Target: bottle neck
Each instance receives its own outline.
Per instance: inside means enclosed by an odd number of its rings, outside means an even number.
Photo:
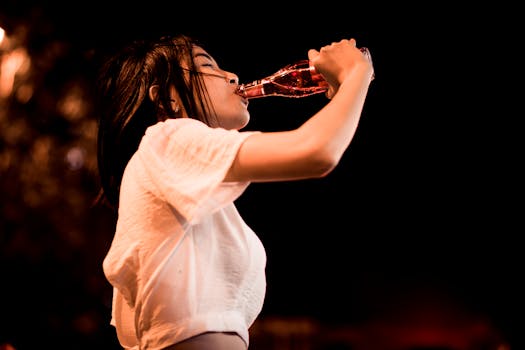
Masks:
[[[263,84],[265,84],[260,80],[255,80],[255,81],[248,83],[238,85],[237,90],[236,88],[236,93],[241,96],[248,99],[262,97],[266,96],[265,95],[264,88]]]

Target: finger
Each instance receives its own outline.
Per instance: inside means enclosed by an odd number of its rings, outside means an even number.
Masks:
[[[308,56],[309,60],[313,60],[319,55],[319,51],[318,51],[314,49],[310,49],[308,52]]]
[[[329,99],[332,99],[335,94],[335,91],[333,87],[331,85],[328,90],[325,92],[325,96]]]

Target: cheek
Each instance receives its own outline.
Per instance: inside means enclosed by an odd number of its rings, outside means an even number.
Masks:
[[[227,91],[226,86],[224,81],[217,77],[206,77],[205,81],[205,85],[207,90],[210,95],[218,95],[222,94],[226,89]]]
[[[208,84],[207,87],[208,95],[217,113],[223,113],[227,111],[232,108],[231,104],[233,95],[231,90],[223,83],[219,83],[215,84]]]
[[[214,103],[220,104],[225,102],[230,92],[227,86],[226,86],[221,82],[222,83],[210,84],[207,87],[208,93],[210,97]]]

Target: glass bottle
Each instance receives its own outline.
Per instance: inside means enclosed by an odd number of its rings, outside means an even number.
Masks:
[[[294,98],[300,98],[326,92],[329,86],[322,76],[316,71],[314,66],[310,64],[309,60],[301,60],[292,64],[285,66],[273,74],[264,78],[252,81],[251,83],[240,84],[237,90],[238,94],[248,99],[272,96],[278,96]],[[367,48],[364,47],[359,49],[370,58]]]

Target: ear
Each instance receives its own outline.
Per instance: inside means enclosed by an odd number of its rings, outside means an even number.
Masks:
[[[153,85],[149,87],[148,93],[150,100],[154,102],[157,99],[158,95],[159,86],[157,85]]]
[[[159,86],[157,85],[153,85],[149,87],[148,94],[151,101],[156,101],[158,97]],[[175,98],[174,97],[169,101],[171,101],[172,107],[175,113],[177,113],[180,111],[180,107],[179,104]]]

